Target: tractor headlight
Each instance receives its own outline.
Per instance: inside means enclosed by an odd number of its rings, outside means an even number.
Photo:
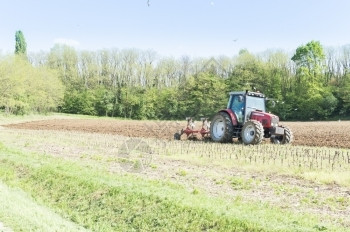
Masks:
[[[274,127],[278,126],[279,118],[277,117],[273,117],[271,120],[271,126]]]

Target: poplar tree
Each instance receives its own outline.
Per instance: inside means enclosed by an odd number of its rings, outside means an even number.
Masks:
[[[27,53],[26,48],[27,50],[27,45],[23,34],[22,31],[18,30],[20,31],[16,31],[15,36],[15,42],[16,40],[15,49],[15,54],[19,54],[26,55]]]

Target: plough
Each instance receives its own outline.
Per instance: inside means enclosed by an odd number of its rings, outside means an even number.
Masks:
[[[182,135],[185,134],[186,134],[188,140],[197,140],[199,139],[197,135],[201,135],[200,139],[210,139],[210,123],[208,120],[208,118],[201,118],[202,123],[202,127],[200,130],[196,130],[195,127],[195,123],[192,117],[186,117],[187,122],[187,126],[185,129],[181,129],[181,131],[175,133],[174,135],[174,139],[176,140],[180,140]]]

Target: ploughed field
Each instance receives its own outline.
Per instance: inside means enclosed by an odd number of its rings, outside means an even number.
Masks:
[[[186,127],[186,121],[142,121],[120,120],[96,119],[54,119],[52,120],[47,120],[27,122],[23,123],[6,125],[6,127],[19,129],[40,130],[78,131],[83,132],[121,135],[130,137],[153,138],[172,140],[174,133]],[[326,122],[286,122],[281,124],[290,127],[294,135],[294,140],[293,145],[318,146],[345,148],[350,148],[350,121],[330,121]],[[196,122],[196,129],[201,129],[201,122]],[[186,139],[186,135],[182,135],[182,139]]]

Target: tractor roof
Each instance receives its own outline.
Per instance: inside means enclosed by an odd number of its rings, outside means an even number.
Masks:
[[[231,95],[246,95],[256,97],[264,98],[265,96],[265,95],[259,92],[243,91],[236,91],[228,93]]]
[[[231,92],[228,94],[233,95],[244,95],[247,93],[244,91],[233,91],[235,92]]]

